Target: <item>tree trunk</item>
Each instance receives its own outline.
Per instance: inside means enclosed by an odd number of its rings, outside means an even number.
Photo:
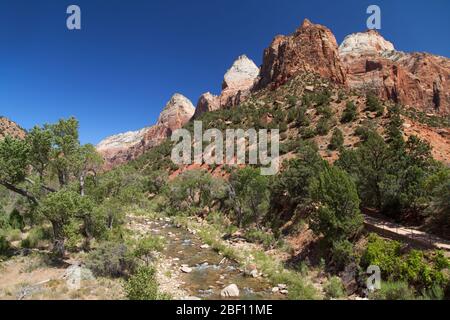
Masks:
[[[59,222],[55,221],[51,221],[52,226],[53,230],[54,239],[53,240],[53,248],[52,252],[56,258],[60,259],[64,258],[65,252],[65,239],[63,229],[63,227]]]
[[[91,231],[91,227],[92,223],[90,216],[86,216],[84,219],[84,231],[85,235],[84,248],[87,252],[88,251],[90,250],[91,239],[92,241],[93,236]]]
[[[83,198],[85,195],[85,179],[84,174],[81,174],[80,177],[79,181],[80,185],[80,194]]]
[[[39,204],[37,198],[27,190],[21,189],[5,181],[0,181],[0,185],[2,185],[9,190],[14,192],[25,197],[31,202],[35,205],[37,205]]]

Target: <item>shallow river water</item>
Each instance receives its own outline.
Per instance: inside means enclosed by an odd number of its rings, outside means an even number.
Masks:
[[[203,244],[198,236],[189,233],[186,229],[174,227],[171,223],[164,220],[150,221],[145,222],[148,232],[154,235],[166,238],[166,246],[162,254],[168,259],[176,262],[178,266],[186,265],[193,270],[189,273],[181,273],[180,276],[183,283],[182,288],[188,292],[193,296],[204,299],[223,299],[220,295],[221,290],[225,287],[231,284],[236,284],[240,291],[239,299],[284,299],[283,295],[276,293],[272,293],[272,286],[265,278],[261,277],[256,278],[244,274],[239,265],[235,262],[225,258],[213,249],[209,248],[200,248]]]

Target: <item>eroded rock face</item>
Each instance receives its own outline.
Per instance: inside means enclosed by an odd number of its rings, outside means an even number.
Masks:
[[[383,38],[378,32],[372,30],[362,33],[357,33],[347,36],[339,48],[340,57],[346,68],[348,84],[351,88],[375,90],[382,99],[389,99],[407,105],[417,107],[428,112],[435,112],[443,114],[448,114],[450,110],[450,85],[448,80],[450,75],[450,59],[425,53],[407,53],[396,51],[394,45]]]
[[[220,106],[225,107],[234,106],[240,103],[243,98],[249,94],[255,83],[260,71],[253,61],[249,59],[246,55],[242,55],[235,61],[230,69],[226,72],[222,86],[222,92],[220,98]]]
[[[195,111],[195,108],[189,99],[178,93],[173,95],[161,113],[158,120],[157,125],[161,125],[169,128],[173,130],[180,128],[191,119]]]
[[[241,103],[251,92],[257,80],[260,71],[254,62],[245,55],[240,55],[234,62],[230,69],[225,73],[222,85],[222,93],[218,96],[213,95],[209,92],[202,95],[199,99],[195,116],[196,117],[200,116],[203,112],[214,111],[223,108],[235,106]]]
[[[357,56],[377,55],[381,54],[385,52],[390,52],[395,51],[394,45],[390,42],[386,40],[375,30],[370,30],[366,32],[355,33],[347,36],[339,47],[339,53],[342,58],[348,55]]]
[[[301,27],[293,34],[289,36],[276,36],[272,43],[264,52],[263,63],[257,88],[261,88],[269,86],[273,87],[277,87],[283,84],[292,77],[303,71],[316,73],[337,83],[346,84],[346,76],[345,69],[340,61],[337,42],[332,32],[327,28],[321,25],[311,23],[306,18]]]
[[[214,111],[220,109],[220,97],[219,97],[208,92],[202,95],[201,95],[198,101],[194,116],[194,118],[197,118],[202,114],[206,112]]]
[[[11,136],[12,138],[19,139],[24,139],[26,135],[26,133],[24,129],[23,129],[18,125],[14,122],[5,117],[0,117],[0,139],[2,139],[6,137],[7,136]]]
[[[180,94],[175,94],[166,105],[160,115],[156,125],[136,131],[116,135],[105,139],[97,145],[97,150],[103,155],[105,162],[105,169],[110,169],[116,166],[137,158],[151,148],[161,144],[166,138],[170,137],[173,131],[182,127],[191,119],[195,111],[195,109],[190,100]]]

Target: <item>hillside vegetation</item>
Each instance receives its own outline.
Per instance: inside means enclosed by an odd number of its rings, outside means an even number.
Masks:
[[[433,158],[430,145],[418,137],[404,134],[405,113],[402,106],[380,102],[372,93],[347,91],[312,74],[302,74],[275,90],[264,89],[252,95],[237,107],[205,113],[200,117],[204,128],[256,128],[278,128],[281,134],[282,171],[274,177],[260,176],[258,166],[234,167],[223,165],[198,168],[178,167],[170,161],[172,143],[167,141],[132,162],[108,172],[101,172],[101,159],[92,145],[81,145],[78,138],[78,122],[72,118],[32,129],[23,140],[7,136],[0,143],[0,253],[5,261],[34,252],[45,257],[43,264],[60,265],[76,258],[98,278],[121,279],[125,297],[132,299],[169,299],[169,295],[159,290],[156,275],[157,252],[164,250],[164,244],[153,237],[136,238],[127,225],[128,216],[166,217],[183,227],[196,229],[200,237],[217,251],[243,265],[254,264],[273,285],[286,283],[290,299],[343,298],[356,295],[377,299],[442,299],[449,296],[449,261],[441,251],[423,251],[364,232],[362,211],[370,209],[379,216],[424,227],[442,236],[449,235],[450,209],[450,169]],[[380,291],[365,291],[365,270],[370,265],[379,265],[384,280]],[[255,247],[252,261],[247,261],[225,241],[238,234]],[[191,122],[185,128],[193,129]]]

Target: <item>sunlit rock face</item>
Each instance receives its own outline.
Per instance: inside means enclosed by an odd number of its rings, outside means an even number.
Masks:
[[[235,106],[241,103],[251,92],[258,78],[260,70],[259,69],[254,62],[245,55],[240,55],[234,62],[231,67],[224,76],[221,94],[217,96],[207,92],[200,97],[197,104],[197,109],[194,117],[197,118],[205,112],[214,111],[223,108],[227,108]]]
[[[156,125],[136,131],[133,131],[112,136],[105,139],[97,145],[97,150],[103,155],[105,162],[105,169],[110,169],[116,166],[127,162],[136,158],[144,153],[149,149],[158,145],[163,142],[166,138],[170,137],[173,131],[182,127],[194,116],[195,109],[190,100],[180,94],[175,94],[166,105],[160,115]]]
[[[339,48],[340,59],[346,68],[348,85],[352,88],[370,90],[375,92],[383,99],[389,99],[402,104],[416,107],[428,112],[432,112],[447,115],[450,110],[450,86],[449,82],[450,68],[450,59],[425,53],[406,53],[397,51],[392,43],[386,40],[376,31],[371,30],[363,33],[357,33],[347,36]]]
[[[263,59],[263,64],[261,69],[260,78],[257,88],[271,87],[275,88],[285,83],[300,72],[310,72],[318,74],[337,83],[346,84],[346,76],[345,69],[342,64],[339,57],[338,46],[334,35],[329,29],[321,25],[312,23],[306,18],[302,25],[292,35],[286,36],[282,35],[276,36],[269,47],[265,49]]]

